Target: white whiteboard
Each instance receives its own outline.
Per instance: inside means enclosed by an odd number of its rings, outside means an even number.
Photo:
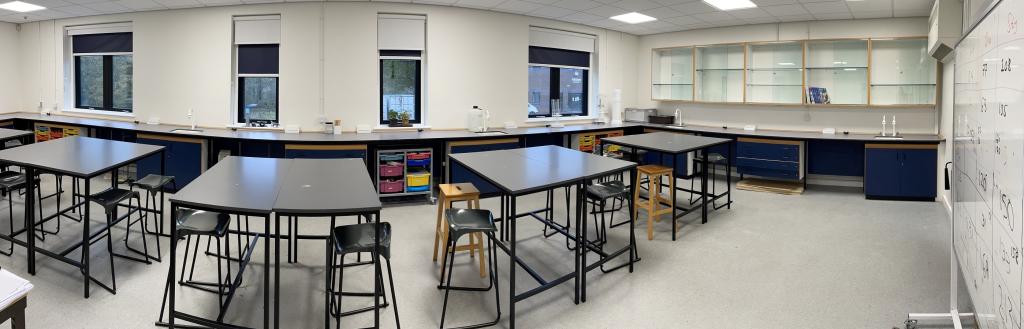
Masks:
[[[1002,0],[956,47],[954,90],[954,161],[953,178],[954,248],[981,329],[1021,329],[1023,303],[1022,295],[1024,230],[1021,213],[1024,208],[1024,109],[1024,27],[1024,0]]]

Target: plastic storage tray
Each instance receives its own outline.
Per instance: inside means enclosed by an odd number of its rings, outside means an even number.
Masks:
[[[404,186],[403,181],[399,180],[395,181],[382,180],[379,184],[380,193],[398,193],[403,192]]]
[[[431,163],[429,159],[423,159],[421,160],[408,160],[407,163],[408,166],[427,166]]]
[[[378,157],[380,161],[400,161],[404,160],[404,155],[402,154],[382,154]]]
[[[423,186],[411,186],[407,188],[407,192],[422,192],[429,191],[427,190],[431,187],[429,185],[425,185]]]
[[[404,167],[399,164],[386,164],[384,165],[380,165],[380,176],[385,177],[389,177],[402,176],[404,173]]]
[[[408,184],[410,187],[419,186],[428,186],[430,183],[430,173],[416,173],[414,174],[408,174],[407,177]]]
[[[407,159],[412,160],[420,160],[429,159],[430,157],[430,153],[422,152],[420,153],[409,153],[406,155]]]

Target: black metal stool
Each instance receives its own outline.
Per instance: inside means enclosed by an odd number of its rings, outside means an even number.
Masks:
[[[156,236],[157,256],[152,256],[147,253],[145,254],[147,258],[160,262],[161,260],[161,247],[160,236],[170,236],[164,233],[164,211],[163,196],[161,195],[159,202],[156,197],[157,193],[163,193],[163,188],[169,184],[176,190],[177,188],[174,176],[165,176],[153,174],[149,174],[143,178],[130,183],[132,190],[136,187],[147,192],[145,200],[145,206],[140,210],[142,215],[134,222],[129,221],[129,228],[134,224],[141,221],[142,229],[145,232]],[[151,230],[149,226],[150,213],[154,213],[153,218],[156,222],[157,231]],[[139,254],[139,250],[132,250]],[[125,239],[127,243],[127,234]]]
[[[449,228],[448,242],[446,241],[446,251],[451,253],[448,258],[448,266],[447,281],[443,277],[438,289],[445,289],[445,295],[440,324],[440,328],[444,329],[444,322],[446,315],[448,298],[451,290],[468,291],[487,291],[494,288],[497,317],[491,322],[459,327],[460,329],[481,328],[496,325],[501,318],[500,305],[500,297],[497,274],[497,255],[494,235],[497,230],[492,214],[489,210],[475,209],[447,209],[445,214]],[[490,248],[490,257],[489,282],[487,287],[469,287],[451,286],[455,248],[460,237],[472,233],[483,233],[488,237]]]
[[[613,227],[618,225],[627,224],[628,220],[625,222],[614,224],[614,214],[625,204],[625,200],[629,200],[629,190],[622,181],[609,181],[601,183],[595,183],[586,187],[585,194],[589,202],[598,208],[591,211],[594,219],[594,226],[597,231],[598,238],[597,242],[599,246],[603,246],[607,241],[607,236],[606,223],[612,223]],[[605,209],[607,204],[608,200],[612,201],[612,209]],[[623,203],[618,207],[615,206],[615,201],[619,201]],[[606,221],[606,213],[610,213],[608,220]],[[600,214],[600,223],[598,223],[598,214]]]
[[[344,274],[344,256],[353,253],[372,253],[376,248],[379,258],[373,261],[379,262],[381,257],[385,260],[392,299],[392,306],[397,327],[400,328],[400,324],[395,295],[393,276],[390,260],[391,227],[389,222],[380,222],[379,246],[375,244],[373,223],[365,223],[333,227],[331,236],[327,243],[327,264],[325,312],[325,328],[329,328],[331,316],[335,319],[337,327],[340,328],[341,317],[373,310],[377,312],[376,307],[372,306],[350,311],[341,311],[342,296],[355,296],[381,298],[385,301],[379,306],[383,308],[388,306],[386,294],[384,290],[382,275],[377,275],[374,282],[380,289],[379,296],[372,292],[345,292],[342,287]],[[337,291],[335,291],[334,280],[337,271]]]
[[[206,236],[217,241],[216,246],[217,254],[221,252],[221,239],[227,236],[230,219],[229,215],[221,213],[179,208],[174,215],[177,227],[176,234],[178,238],[187,237],[181,272],[178,284],[200,290],[218,294],[220,304],[218,317],[218,321],[222,320],[224,313],[223,305],[225,297],[228,293],[225,289],[230,286],[232,277],[229,260],[225,257],[217,257],[217,282],[208,282],[191,280],[195,269],[195,261],[199,248],[199,237]],[[187,280],[185,278],[185,270],[188,266],[188,250],[193,236],[197,236],[193,249],[191,271]],[[170,282],[166,284],[159,319],[163,319]],[[230,254],[230,243],[224,242],[225,251]],[[222,267],[226,267],[227,275],[224,277]],[[169,271],[175,271],[172,267]]]
[[[86,200],[99,204],[104,209],[107,226],[105,234],[107,242],[107,248],[110,255],[110,265],[112,281],[112,285],[108,287],[95,279],[96,283],[115,294],[116,294],[116,278],[113,259],[115,256],[148,264],[150,264],[149,258],[138,258],[129,255],[114,253],[112,243],[112,232],[113,226],[119,221],[118,210],[121,201],[128,200],[129,213],[127,217],[130,218],[132,211],[131,199],[140,200],[138,192],[131,191],[118,188],[111,188],[88,196],[87,195]],[[104,237],[101,235],[87,242],[91,244]],[[145,243],[145,232],[143,232],[143,239],[144,249],[148,250]],[[84,258],[90,256],[82,254],[83,262]]]
[[[14,233],[13,192],[23,190],[26,186],[26,176],[22,173],[14,171],[5,171],[0,173],[0,192],[7,196],[9,212],[9,226],[10,238],[13,239]],[[7,251],[0,250],[0,254],[7,256],[11,256],[13,252],[14,242],[11,240],[11,244]],[[40,212],[40,218],[42,218],[42,208],[41,204],[37,204]],[[37,189],[37,195],[41,200],[41,192]],[[40,181],[37,177],[36,182]]]
[[[714,184],[716,173],[716,169],[718,165],[727,166],[728,164],[725,157],[718,153],[710,153],[706,156],[709,164],[708,173],[709,184],[711,188],[711,194],[710,198],[714,198],[716,194],[716,184]],[[702,162],[703,159],[699,157],[694,157],[694,163],[695,167],[699,166]],[[691,179],[691,190],[695,190],[695,185],[696,179]],[[690,193],[690,201],[691,205],[694,201],[694,193]],[[718,210],[719,206],[715,205],[715,201],[712,201],[713,208]],[[699,169],[704,171],[704,168]]]

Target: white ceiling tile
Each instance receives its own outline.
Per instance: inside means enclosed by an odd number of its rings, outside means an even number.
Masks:
[[[487,9],[492,8],[500,4],[504,0],[459,0],[455,5],[462,7]]]
[[[849,14],[849,10],[846,5],[845,1],[833,1],[829,2],[807,3],[803,4],[804,8],[808,11],[813,14],[827,14],[844,13]]]
[[[754,3],[760,7],[769,6],[780,5],[791,4],[795,4],[799,2],[796,0],[752,0]]]
[[[119,13],[124,12],[131,11],[131,9],[118,3],[114,2],[100,2],[98,3],[86,4],[82,6],[84,6],[102,13]]]
[[[590,25],[610,29],[617,30],[621,27],[625,25],[624,23],[606,18],[603,18],[600,20],[588,23]]]
[[[742,19],[772,17],[773,16],[763,9],[759,8],[750,8],[748,9],[741,9],[728,11],[729,15],[733,16],[733,17]]]
[[[854,12],[861,11],[891,11],[893,8],[893,0],[862,0],[858,1],[847,1],[846,5],[848,6],[850,10]],[[902,0],[898,0],[895,2],[899,2]]]
[[[218,6],[237,5],[244,4],[239,0],[198,0],[205,6]]]
[[[560,20],[563,20],[576,23],[584,24],[604,19],[604,17],[589,14],[581,12],[578,12],[573,14],[562,17]]]
[[[889,18],[894,16],[891,10],[887,10],[885,11],[853,11],[853,15],[855,19],[860,19],[881,18]]]
[[[406,3],[410,3],[413,1],[411,0],[370,0],[373,2],[387,2]],[[285,0],[287,2],[306,2],[311,0]],[[322,0],[313,0],[312,1],[324,1]],[[206,1],[204,0],[199,0],[202,1]]]
[[[433,5],[450,6],[456,3],[459,0],[412,0],[413,3],[429,4]],[[360,0],[327,0],[330,1],[362,1]],[[248,1],[244,0],[242,1]]]
[[[694,2],[696,0],[651,0],[665,6],[668,6],[682,4]]]
[[[907,11],[912,10],[927,10],[930,12],[933,2],[933,0],[893,0],[893,9],[898,11],[901,10]]]
[[[80,16],[97,15],[101,13],[90,8],[85,7],[83,6],[75,5],[73,6],[64,7],[53,9],[59,11],[76,16]]]
[[[704,23],[704,22],[692,16],[682,16],[680,17],[675,17],[666,19],[664,20],[674,24],[682,26],[696,24],[700,23]]]
[[[826,13],[822,14],[812,14],[818,20],[832,20],[849,19],[853,18],[852,14],[848,13]]]
[[[545,5],[550,5],[558,1],[559,0],[524,0],[526,1],[540,4]]]
[[[518,0],[508,0],[493,8],[495,10],[508,12],[521,13],[527,13],[539,9],[542,5],[530,2]]]
[[[718,10],[708,5],[701,1],[697,1],[699,2],[694,2],[671,6],[669,7],[687,15],[697,14],[704,13],[717,12]]]
[[[74,3],[62,0],[24,0],[27,2],[48,8],[50,9],[74,5]],[[5,2],[7,1],[2,1]]]
[[[776,16],[780,22],[791,22],[808,21],[816,19],[812,15],[808,14],[802,14],[800,15],[792,15]]]
[[[788,16],[809,14],[805,8],[799,4],[791,4],[787,5],[767,6],[763,8],[763,9],[774,16]]]
[[[194,0],[153,0],[158,3],[169,8],[182,8],[199,7],[202,5],[198,1]]]
[[[603,5],[598,7],[586,10],[585,12],[591,14],[607,18],[618,15],[625,14],[631,11],[624,9],[607,5]]]
[[[243,3],[248,4],[271,3],[279,3],[284,1],[282,0],[242,0]],[[341,1],[348,1],[346,0],[338,0]],[[336,1],[334,0],[329,0],[332,1]],[[160,0],[156,0],[154,1],[158,1]]]
[[[139,11],[163,9],[167,8],[151,0],[118,0],[118,3],[126,7]]]
[[[578,11],[582,11],[600,6],[603,4],[588,0],[559,0],[551,5],[555,6]]]
[[[930,9],[919,9],[917,10],[894,10],[894,17],[926,17],[930,15]]]
[[[763,17],[744,19],[742,20],[748,24],[758,24],[775,23],[779,22],[779,19],[772,16],[768,16],[770,17]]]
[[[711,13],[706,13],[693,16],[705,22],[713,24],[718,25],[722,22],[731,21],[735,21],[736,19],[725,12],[715,12]]]
[[[648,0],[623,0],[612,4],[613,6],[634,11],[639,11],[651,9],[658,8],[662,7],[662,5]]]
[[[573,14],[575,11],[558,7],[548,6],[544,6],[540,8],[529,13],[530,15],[548,18],[558,18]]]
[[[638,11],[641,13],[649,16],[654,17],[660,20],[675,17],[687,16],[682,13],[668,7],[660,7],[660,8]]]
[[[67,2],[74,4],[89,4],[93,3],[104,2],[108,0],[64,0]]]

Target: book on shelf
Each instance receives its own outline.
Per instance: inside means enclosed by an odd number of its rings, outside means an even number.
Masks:
[[[830,104],[831,102],[826,88],[822,87],[808,87],[808,102],[812,104]]]

